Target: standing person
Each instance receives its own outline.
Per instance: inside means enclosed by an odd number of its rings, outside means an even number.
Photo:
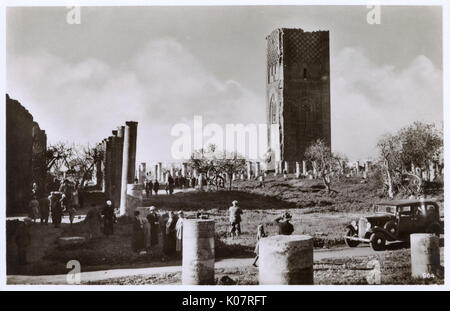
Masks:
[[[32,200],[29,203],[29,217],[34,221],[32,222],[36,223],[36,221],[39,217],[39,202],[36,197],[37,196],[33,196]]]
[[[259,258],[259,242],[261,238],[266,237],[266,232],[265,234],[264,228],[262,224],[259,224],[257,228],[257,240],[254,252],[255,252],[255,258],[253,264],[253,266],[257,267],[257,265],[256,264]]]
[[[73,222],[75,217],[76,211],[75,207],[72,205],[71,204],[68,210],[70,224],[72,227]]]
[[[178,220],[176,224],[176,248],[177,256],[181,257],[182,251],[182,245],[183,229],[183,225],[184,215],[182,211],[179,211],[178,214]]]
[[[42,226],[43,224],[47,225],[50,211],[50,202],[49,198],[45,197],[42,197],[39,203],[39,212]]]
[[[137,253],[139,253],[141,249],[145,248],[144,247],[144,239],[143,224],[142,219],[139,215],[139,211],[135,211],[134,213],[133,224],[132,245],[132,250]]]
[[[147,180],[149,181],[146,181],[145,189],[147,198],[152,195],[153,187],[153,182],[151,180]]]
[[[38,195],[38,186],[36,182],[33,182],[32,187],[32,195],[37,197]]]
[[[96,205],[93,203],[86,216],[85,220],[87,221],[89,228],[89,238],[92,239],[97,238],[100,234],[101,220],[101,216],[99,211]]]
[[[115,215],[111,200],[108,200],[105,205],[102,212],[104,225],[104,233],[107,237],[108,236],[113,234],[113,225],[115,221]]]
[[[153,184],[153,188],[156,196],[157,195],[158,195],[159,186],[160,186],[158,181],[156,178],[154,183]]]
[[[143,217],[140,217],[143,225],[143,249],[146,250],[150,248],[151,244],[151,227],[149,222],[147,218]]]
[[[150,246],[152,247],[157,245],[158,243],[159,216],[154,205],[150,207],[150,212],[147,216],[147,219],[150,225],[150,229],[151,241]]]
[[[77,186],[76,185],[72,193],[72,205],[75,209],[79,209],[80,208],[79,197],[79,191]]]
[[[166,224],[167,245],[167,254],[172,257],[175,253],[176,249],[176,239],[177,241],[176,235],[177,231],[176,230],[176,226],[178,219],[177,215],[172,211],[170,211],[169,214],[169,218]]]
[[[167,255],[168,257],[168,241],[166,231],[166,226],[169,217],[167,213],[164,213],[160,215],[158,221],[159,222],[159,226],[162,238],[162,246],[163,256],[162,261],[165,261],[166,257]]]
[[[62,209],[62,212],[64,212],[68,211],[69,207],[68,204],[69,202],[67,197],[66,194],[63,193],[60,200],[60,204]]]
[[[172,174],[169,174],[168,179],[168,188],[170,196],[172,193],[173,195],[174,187],[174,180],[172,176],[170,175]]]
[[[49,198],[51,203],[51,213],[52,223],[53,223],[55,227],[59,227],[61,223],[62,214],[62,210],[60,200],[56,194],[55,192],[52,192]]]
[[[31,236],[29,230],[29,225],[31,224],[32,220],[31,218],[27,217],[26,217],[23,222],[20,223],[16,230],[14,234],[14,239],[17,246],[17,253],[18,257],[17,262],[20,265],[26,265],[27,263],[27,251],[28,247],[31,243]]]
[[[277,217],[274,221],[277,226],[278,226],[280,236],[281,235],[291,235],[294,230],[294,228],[290,221],[292,217],[289,212],[285,212],[281,217]]]
[[[232,206],[229,209],[229,213],[230,229],[230,233],[233,238],[238,237],[241,233],[241,229],[240,225],[242,212],[241,208],[238,206],[238,202],[239,201],[235,200],[232,202]]]

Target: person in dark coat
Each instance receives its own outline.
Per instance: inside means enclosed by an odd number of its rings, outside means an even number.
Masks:
[[[176,231],[176,224],[178,220],[178,216],[172,211],[169,212],[169,217],[166,224],[167,247],[167,256],[171,256],[175,255],[176,251],[176,238],[177,240]]]
[[[100,234],[101,222],[101,216],[99,210],[95,204],[92,204],[91,207],[88,212],[85,219],[87,221],[89,228],[89,239],[93,239],[97,238]]]
[[[168,256],[169,251],[168,250],[168,241],[166,231],[166,226],[169,217],[167,213],[165,213],[160,215],[158,220],[159,224],[159,226],[162,238],[162,249],[164,257],[163,256],[162,260],[165,261],[165,257]]]
[[[115,221],[115,215],[111,200],[108,200],[102,212],[104,225],[104,233],[107,237],[108,236],[113,234],[113,225]]]
[[[55,227],[60,227],[63,212],[60,201],[56,193],[52,192],[52,193],[49,198],[51,203],[51,213],[52,223],[53,223]]]
[[[43,224],[47,225],[48,223],[49,216],[50,210],[50,202],[48,198],[46,197],[44,197],[40,199],[39,206],[39,211],[41,223],[43,226]]]
[[[32,222],[31,218],[27,217],[26,217],[23,222],[20,223],[16,230],[14,234],[14,239],[17,246],[17,257],[18,255],[17,263],[20,265],[26,265],[27,263],[27,250],[29,246],[31,243],[31,236],[29,230],[29,226]]]
[[[147,219],[150,225],[151,237],[150,246],[152,247],[157,245],[158,243],[159,229],[159,216],[154,205],[150,207],[150,213],[147,215]]]
[[[154,180],[156,181],[153,183],[153,189],[155,193],[155,195],[158,195],[159,185],[160,187],[158,180]]]
[[[132,245],[132,250],[137,253],[139,253],[144,247],[144,240],[143,223],[141,218],[139,215],[139,211],[135,211],[134,213],[133,224]]]
[[[153,182],[150,180],[148,180],[145,186],[145,189],[147,197],[148,197],[152,195],[153,187]]]
[[[288,212],[285,212],[282,216],[275,219],[274,221],[277,226],[278,226],[280,236],[281,235],[291,235],[294,230],[294,228],[290,221],[292,217]]]
[[[169,194],[173,194],[174,190],[174,181],[173,177],[169,174],[168,179],[168,188]]]

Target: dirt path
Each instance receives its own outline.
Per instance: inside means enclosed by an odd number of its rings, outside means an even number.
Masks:
[[[181,271],[181,266],[177,265],[170,266],[143,268],[114,269],[86,272],[81,272],[81,283],[97,281],[115,278],[130,276],[148,275],[166,273],[173,273]],[[328,258],[332,258],[355,257],[372,255],[376,253],[369,247],[363,246],[353,248],[346,248],[324,249],[314,250],[314,260],[317,261]],[[7,284],[28,284],[32,285],[43,284],[62,284],[67,285],[67,277],[66,273],[61,275],[47,275],[37,276],[11,275],[7,277]],[[251,266],[254,258],[233,258],[220,260],[215,263],[215,269]]]

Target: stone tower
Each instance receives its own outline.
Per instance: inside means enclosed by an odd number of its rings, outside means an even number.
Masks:
[[[316,139],[321,138],[331,147],[330,110],[330,81],[329,58],[329,31],[306,32],[301,29],[293,29],[281,28],[273,31],[267,38],[267,75],[266,80],[267,112],[267,119],[269,127],[268,144],[281,161],[287,161],[290,173],[295,167],[295,162],[303,161],[305,149]],[[272,124],[277,124],[279,131],[276,133],[269,128]],[[272,160],[268,167],[273,169],[275,164]]]

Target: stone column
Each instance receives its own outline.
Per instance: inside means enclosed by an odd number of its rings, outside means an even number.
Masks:
[[[102,159],[98,158],[96,161],[95,165],[96,169],[96,186],[98,189],[102,189],[103,183],[103,179],[102,163]],[[100,142],[96,147],[98,151],[102,150],[103,146]]]
[[[215,250],[214,242],[215,228],[215,223],[213,220],[205,219],[185,219],[183,222],[182,259],[182,285],[212,285],[215,283],[214,274]]]
[[[260,239],[259,243],[259,285],[294,285],[313,284],[313,237],[305,235],[278,235]]]
[[[276,176],[280,173],[279,168],[279,162],[277,161],[275,161],[275,167],[274,176]]]
[[[302,174],[303,176],[307,176],[307,164],[305,160],[303,160],[302,163]]]
[[[122,160],[123,158],[122,165],[122,171],[121,178],[122,176],[121,185],[120,208],[120,215],[125,215],[127,208],[127,185],[134,182],[128,182],[129,172],[130,168],[129,165],[130,161],[129,158],[131,145],[130,144],[130,136],[131,132],[130,130],[130,126],[127,121],[124,131],[123,153]],[[132,171],[134,174],[134,169]]]
[[[288,175],[289,173],[289,163],[288,161],[284,161],[284,167],[283,174],[285,171]]]
[[[122,183],[122,177],[123,155],[123,144],[124,130],[124,126],[117,127],[117,132],[115,150],[116,148],[115,157],[115,187],[113,195],[113,198],[115,206],[120,208],[121,189]]]
[[[187,163],[182,163],[181,173],[182,177],[186,178],[184,177],[186,177],[187,167]]]
[[[138,180],[139,184],[143,184],[144,182],[144,180],[146,176],[146,163],[144,162],[142,162],[139,167],[139,176]]]
[[[256,162],[255,165],[255,177],[258,178],[260,174],[260,162]]]
[[[163,178],[162,171],[162,164],[160,161],[158,164],[158,173],[157,178],[159,182],[162,182],[162,176]]]
[[[317,177],[317,173],[316,164],[314,160],[313,163],[313,178],[316,179]]]
[[[113,159],[113,139],[111,135],[106,141],[106,155],[105,170],[106,188],[105,195],[107,200],[111,198],[113,191],[112,187],[113,185],[112,181],[113,177],[113,173],[112,169],[113,167],[112,163]]]
[[[116,130],[111,131],[113,135],[111,138],[111,174],[110,178],[111,180],[111,184],[110,199],[112,200],[113,206],[114,208],[118,208],[120,206],[120,202],[116,201],[117,197],[116,192],[119,187],[117,186],[117,182],[119,182],[116,177],[117,172],[118,152],[118,141],[117,134],[118,134]]]
[[[422,279],[426,278],[430,278],[433,273],[435,278],[439,272],[440,274],[440,258],[439,237],[433,234],[420,233],[410,234],[411,254],[411,274],[413,278],[418,278]]]
[[[129,184],[134,183],[136,166],[136,154],[137,132],[137,127],[138,123],[133,121],[127,121],[126,124],[129,128],[129,138],[128,159],[128,170],[127,181]]]
[[[251,178],[251,163],[249,160],[247,163],[247,179],[250,180]]]
[[[299,162],[295,162],[296,164],[296,178],[300,178],[301,173],[300,170],[300,164]]]

